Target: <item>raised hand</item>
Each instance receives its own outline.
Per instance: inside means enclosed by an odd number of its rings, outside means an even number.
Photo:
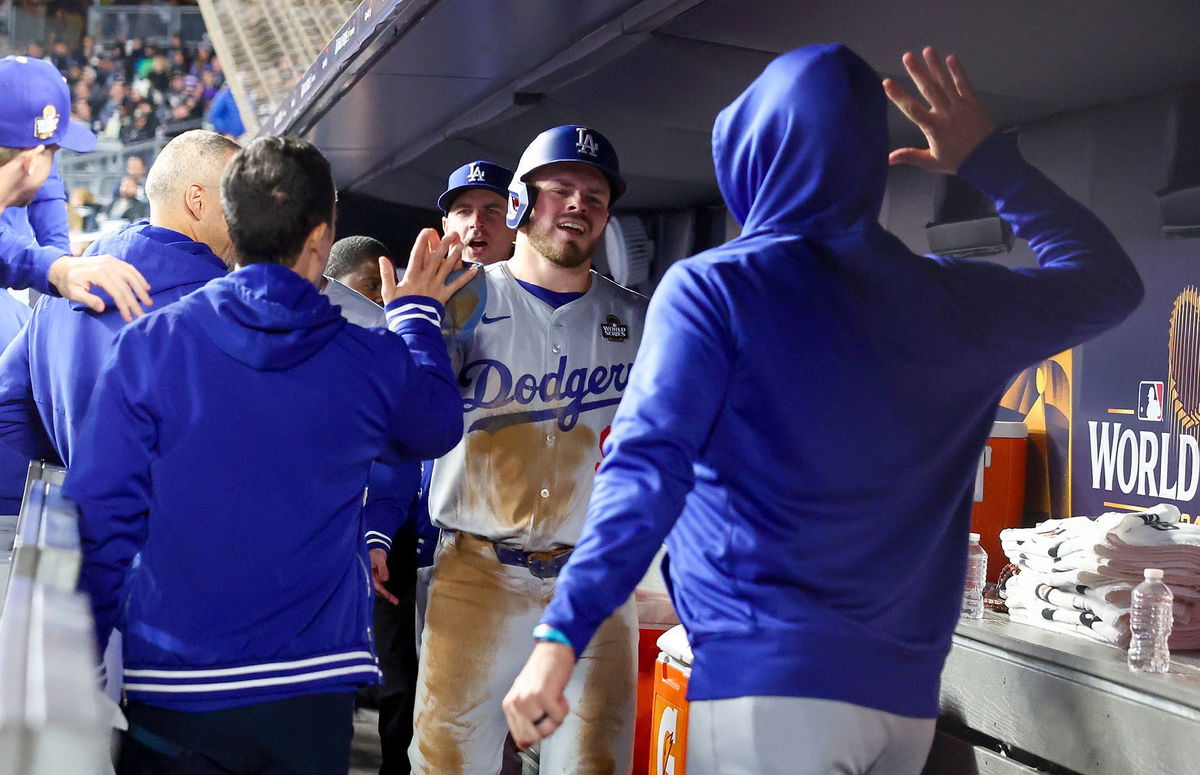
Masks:
[[[924,134],[930,147],[926,149],[907,147],[894,150],[889,156],[889,164],[910,164],[935,172],[954,174],[976,146],[995,130],[995,125],[982,101],[976,96],[957,58],[952,55],[943,59],[933,47],[925,47],[920,58],[910,52],[903,53],[902,62],[921,94],[928,103],[928,108],[909,94],[891,78],[884,79],[883,87],[888,97]]]
[[[446,280],[450,273],[461,266],[462,243],[457,234],[451,233],[439,239],[435,229],[423,229],[415,241],[403,279],[396,283],[394,266],[386,256],[379,259],[382,284],[381,295],[386,305],[399,296],[418,295],[433,298],[444,305],[452,295],[469,282],[478,270],[477,265],[472,265],[458,277],[447,284]]]

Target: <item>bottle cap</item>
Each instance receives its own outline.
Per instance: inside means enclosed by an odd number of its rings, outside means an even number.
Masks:
[[[1163,569],[1151,568],[1146,568],[1144,571],[1144,578],[1147,580],[1162,580],[1164,575]]]
[[[969,533],[969,543],[979,543],[981,538],[980,533]]]

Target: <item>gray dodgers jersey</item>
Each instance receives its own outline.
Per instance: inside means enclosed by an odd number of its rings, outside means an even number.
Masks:
[[[463,398],[464,435],[457,447],[435,463],[429,499],[430,516],[435,525],[505,542],[531,552],[575,544],[581,532],[603,443],[626,385],[641,340],[647,304],[646,298],[592,272],[590,288],[581,298],[555,309],[519,286],[504,261],[484,269],[483,294],[474,293],[474,280],[448,303],[448,315],[473,322],[449,338],[451,358]],[[484,296],[482,316],[472,308],[478,295]]]
[[[387,327],[384,309],[372,301],[351,288],[331,278],[326,278],[327,282],[322,292],[328,297],[330,303],[340,307],[342,316],[351,323],[368,328]]]

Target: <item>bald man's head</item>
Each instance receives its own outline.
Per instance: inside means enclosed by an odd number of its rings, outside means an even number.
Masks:
[[[223,171],[240,146],[222,135],[206,130],[192,130],[177,136],[164,147],[155,160],[146,178],[145,190],[150,207],[150,220],[152,224],[177,231],[206,244],[231,267],[234,263],[230,240],[220,200],[220,182]]]

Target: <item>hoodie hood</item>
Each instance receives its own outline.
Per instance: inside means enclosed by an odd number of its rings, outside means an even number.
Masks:
[[[769,230],[810,234],[841,232],[877,222],[886,183],[888,145],[885,98],[879,77],[867,63],[841,44],[808,46],[780,56],[732,103],[717,116],[713,132],[713,157],[719,188],[733,216],[743,225],[744,231]]]
[[[150,294],[154,297],[183,286],[198,286],[227,273],[227,267],[206,244],[195,241],[180,233],[140,221],[111,234],[104,235],[90,246],[85,255],[111,255],[130,263],[139,270],[151,285]],[[113,309],[110,295],[96,287],[92,292],[101,297],[108,309]],[[89,311],[87,305],[72,301],[71,308],[78,311]]]
[[[287,267],[273,264],[253,264],[212,282],[180,301],[191,308],[188,314],[217,348],[244,364],[261,372],[288,369],[303,362],[331,341],[347,323],[336,308],[308,281]]]

